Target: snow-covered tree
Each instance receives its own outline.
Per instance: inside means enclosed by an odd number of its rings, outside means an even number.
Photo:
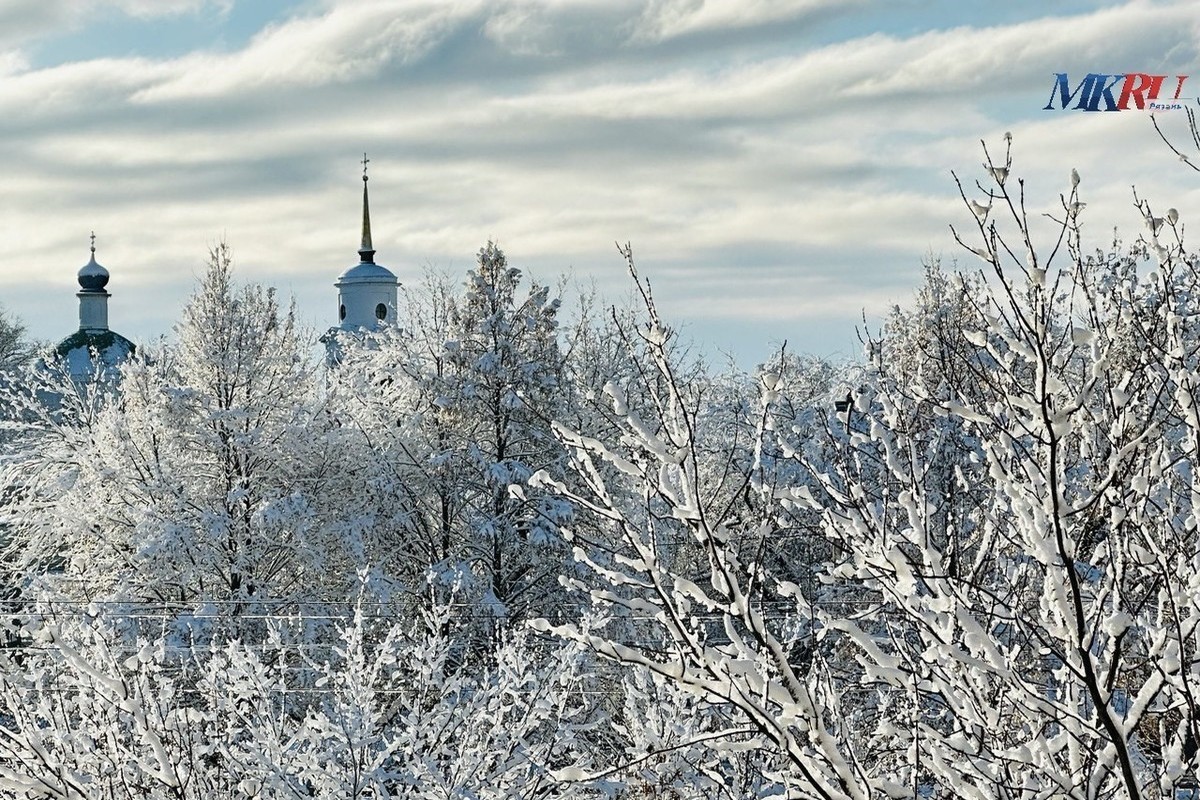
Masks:
[[[1003,162],[987,161],[987,179],[963,199],[973,216],[975,233],[959,239],[988,266],[988,282],[957,282],[972,325],[958,332],[943,331],[943,355],[930,361],[934,379],[913,381],[881,360],[875,380],[855,397],[849,456],[831,470],[818,468],[823,492],[794,501],[825,515],[827,533],[846,554],[830,577],[853,580],[878,593],[879,604],[865,623],[818,612],[822,625],[855,641],[864,670],[860,679],[893,709],[908,708],[907,721],[879,714],[879,728],[906,762],[913,785],[952,786],[963,797],[1168,797],[1178,779],[1195,771],[1197,643],[1195,484],[1195,358],[1200,342],[1186,330],[1197,288],[1173,210],[1158,218],[1144,202],[1137,203],[1149,233],[1133,245],[1091,255],[1082,247],[1080,178],[1074,173],[1057,206],[1049,248],[1042,249],[1025,207],[1024,183],[1011,177],[1008,153]]]
[[[531,606],[541,608],[558,589],[557,576],[568,560],[556,529],[571,511],[563,502],[529,486],[528,477],[539,468],[561,469],[563,451],[550,432],[549,422],[568,390],[558,340],[558,302],[544,285],[521,292],[521,272],[509,266],[503,252],[491,242],[482,248],[461,292],[434,278],[419,293],[409,296],[407,323],[347,352],[335,375],[338,416],[359,429],[384,456],[376,466],[377,483],[392,487],[390,511],[380,517],[396,534],[390,563],[395,573],[413,575],[420,584],[430,569],[446,591],[456,584],[472,611],[497,619],[524,617]]]
[[[44,608],[23,616],[23,647],[0,652],[0,792],[12,796],[82,800],[254,798],[473,798],[598,797],[592,787],[560,783],[554,771],[595,769],[583,736],[597,719],[586,693],[582,654],[576,647],[547,646],[520,632],[503,638],[487,664],[471,664],[451,654],[458,646],[441,632],[446,608],[435,608],[428,618],[409,623],[380,619],[362,601],[336,626],[332,640],[291,643],[286,628],[302,620],[280,616],[258,642],[232,641],[190,648],[171,636],[131,638],[128,618],[93,608]]]
[[[622,312],[560,332],[559,305],[545,286],[528,289],[494,243],[484,246],[462,289],[435,280],[410,306],[406,324],[344,341],[338,366],[320,374],[306,338],[268,289],[233,286],[227,249],[219,247],[170,344],[123,367],[119,385],[73,381],[44,368],[5,386],[2,543],[21,595],[0,658],[0,791],[49,797],[504,797],[1075,798],[1082,800],[1169,798],[1196,775],[1200,745],[1200,386],[1199,281],[1178,214],[1134,197],[1144,235],[1097,251],[1085,246],[1078,174],[1046,215],[1031,213],[1007,148],[962,195],[970,230],[954,234],[985,270],[964,276],[930,266],[912,307],[893,311],[861,364],[840,368],[781,349],[750,376],[690,364],[624,249],[644,310],[641,322]],[[510,623],[541,614],[531,631]]]
[[[327,589],[342,598],[357,569],[354,538],[342,528],[335,504],[347,501],[347,472],[339,468],[330,421],[320,407],[319,385],[306,336],[297,329],[292,311],[280,308],[272,290],[233,284],[229,251],[223,244],[213,252],[209,268],[177,325],[177,341],[127,365],[121,374],[119,393],[100,393],[81,383],[77,390],[91,405],[80,402],[39,410],[39,393],[30,394],[29,417],[17,422],[29,430],[30,417],[41,431],[6,472],[19,500],[9,507],[14,546],[27,570],[65,596],[156,601],[268,601],[318,597]]]
[[[620,432],[604,441],[560,427],[556,430],[570,450],[579,483],[573,486],[540,472],[537,482],[554,488],[591,516],[600,532],[567,530],[584,573],[566,581],[613,617],[602,630],[539,621],[538,626],[587,645],[606,658],[642,669],[713,704],[726,707],[727,728],[710,731],[709,741],[717,754],[730,747],[758,749],[773,768],[765,773],[764,795],[831,798],[870,796],[868,767],[857,761],[849,744],[855,733],[838,707],[838,689],[818,658],[797,659],[796,644],[805,620],[779,606],[795,588],[763,572],[761,555],[779,529],[774,491],[764,479],[762,449],[768,418],[766,411],[779,389],[777,373],[763,374],[764,403],[758,404],[751,460],[740,464],[736,453],[724,452],[715,470],[707,440],[702,440],[694,394],[676,377],[668,346],[670,335],[645,289],[647,322],[637,330],[648,368],[657,372],[649,408],[633,408],[619,384],[605,386]],[[731,503],[729,497],[753,496],[750,502]],[[633,272],[632,256],[627,248],[623,251]],[[714,470],[724,481],[711,480]]]
[[[0,371],[9,370],[27,361],[33,356],[34,348],[33,344],[28,338],[24,324],[16,317],[5,309],[0,308]]]
[[[978,233],[959,240],[989,266],[980,278],[931,274],[916,311],[894,315],[883,340],[868,342],[869,365],[806,440],[789,421],[821,418],[782,410],[789,390],[787,370],[763,369],[754,460],[738,470],[736,454],[708,446],[691,387],[677,379],[663,343],[669,335],[647,294],[648,323],[639,332],[662,389],[649,403],[633,404],[616,383],[606,388],[621,430],[604,438],[562,428],[580,484],[539,476],[607,530],[605,536],[569,534],[585,570],[568,582],[611,615],[605,629],[538,623],[617,662],[635,665],[728,711],[730,742],[762,750],[788,796],[842,798],[918,796],[1124,798],[1166,797],[1195,773],[1200,720],[1194,694],[1200,679],[1196,452],[1199,447],[1196,374],[1200,342],[1190,328],[1198,287],[1174,209],[1158,217],[1144,200],[1136,203],[1148,233],[1133,244],[1090,254],[1082,244],[1079,181],[1074,173],[1048,223],[1031,223],[1007,154],[964,200]],[[802,584],[763,556],[785,529],[820,530],[816,581]],[[717,452],[744,484],[745,504],[730,507],[705,479]]]

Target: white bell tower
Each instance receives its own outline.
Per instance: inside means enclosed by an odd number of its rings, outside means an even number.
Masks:
[[[335,285],[338,290],[338,328],[345,331],[373,330],[385,325],[396,325],[398,282],[395,275],[388,269],[375,263],[371,236],[367,181],[367,165],[369,161],[364,153],[363,162],[362,238],[358,253],[360,261],[340,275]]]

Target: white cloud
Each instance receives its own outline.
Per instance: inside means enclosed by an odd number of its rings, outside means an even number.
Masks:
[[[486,238],[498,237],[515,264],[534,268],[546,280],[568,266],[618,292],[625,283],[612,240],[633,240],[648,274],[660,276],[663,304],[689,318],[792,321],[841,316],[850,327],[861,311],[908,299],[926,253],[957,255],[947,223],[970,223],[948,173],[954,167],[968,184],[982,173],[979,137],[997,146],[1004,130],[1014,130],[1018,172],[1028,177],[1031,214],[1052,209],[1072,165],[1085,176],[1089,232],[1102,246],[1114,223],[1135,226],[1128,186],[1135,182],[1185,215],[1200,212],[1194,177],[1176,167],[1141,114],[1041,113],[1054,71],[1124,68],[1186,72],[1197,59],[1192,6],[1130,5],[1074,17],[893,36],[869,33],[815,48],[757,47],[756,27],[837,11],[818,2],[652,4],[643,0],[331,1],[265,28],[235,52],[197,51],[178,58],[115,57],[29,70],[18,51],[0,59],[0,172],[0,283],[12,297],[34,298],[36,286],[53,287],[43,313],[9,305],[49,335],[73,324],[73,272],[86,257],[87,232],[95,228],[120,297],[152,295],[161,308],[181,303],[210,243],[225,234],[238,251],[244,278],[275,281],[298,292],[317,323],[331,310],[331,282],[357,249],[357,158],[370,150],[375,230],[380,259],[411,283],[427,263],[463,269]],[[642,13],[667,19],[655,31],[679,43],[629,40]],[[162,319],[133,303],[121,313],[140,315],[132,334],[163,332]],[[123,0],[122,13],[136,14],[154,4]],[[1146,20],[1145,35],[1114,37]],[[172,0],[178,14],[196,5]]]
[[[26,44],[30,41],[63,35],[64,30],[79,30],[89,22],[104,15],[115,13],[141,19],[151,19],[212,11],[219,14],[228,14],[236,0],[5,0],[0,6],[0,45]]]
[[[19,51],[13,50],[11,51],[0,51],[0,77],[8,77],[24,71],[28,68],[28,60],[24,54]]]
[[[221,14],[228,14],[233,8],[235,0],[91,0],[91,2],[81,2],[76,5],[89,6],[95,9],[114,8],[130,16],[141,18],[150,18],[198,13],[211,9]]]
[[[579,44],[611,30],[638,8],[637,0],[512,0],[508,3],[494,4],[488,11],[482,30],[488,39],[513,55],[545,58],[556,56],[570,57]]]
[[[654,0],[647,5],[636,27],[636,38],[643,39],[666,40],[690,34],[748,27],[790,20],[820,12],[845,12],[862,4],[862,0]]]
[[[324,86],[372,77],[386,64],[409,64],[420,60],[449,33],[453,24],[478,6],[473,2],[403,2],[384,2],[337,6],[323,15],[293,19],[262,31],[244,50],[231,54],[198,54],[176,62],[173,77],[137,94],[134,100],[149,102],[199,97],[215,97],[250,90]]]

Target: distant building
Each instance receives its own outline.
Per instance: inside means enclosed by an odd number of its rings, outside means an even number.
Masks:
[[[335,286],[338,290],[338,324],[323,337],[331,364],[338,361],[340,349],[339,341],[345,334],[354,335],[395,325],[397,320],[397,300],[399,283],[395,275],[385,267],[375,262],[375,251],[372,244],[366,167],[368,160],[364,153],[363,166],[363,186],[361,243],[358,252],[359,262],[345,270],[337,279]]]
[[[364,154],[363,165],[362,227],[358,262],[343,271],[334,284],[338,291],[338,323],[321,338],[326,345],[331,363],[340,360],[340,340],[396,325],[399,280],[389,269],[375,262],[375,251],[372,242],[368,192],[367,159]],[[136,347],[130,340],[108,327],[108,300],[111,296],[106,288],[110,278],[108,270],[96,261],[95,233],[92,233],[90,261],[78,271],[79,329],[56,345],[52,353],[75,380],[85,381],[104,369],[117,367],[135,353]]]
[[[91,238],[91,256],[89,262],[78,271],[78,281],[81,288],[78,292],[80,325],[78,331],[64,339],[55,347],[53,353],[66,368],[73,379],[84,381],[107,368],[116,368],[133,354],[136,348],[132,342],[108,327],[108,300],[111,296],[106,287],[110,278],[109,271],[96,261],[95,233]]]

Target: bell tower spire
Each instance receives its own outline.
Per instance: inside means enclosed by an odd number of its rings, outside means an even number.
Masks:
[[[362,161],[363,169],[362,179],[363,183],[362,222],[361,244],[358,252],[362,263],[374,263],[374,257],[375,251],[372,244],[369,209],[367,167],[369,160],[364,152]]]

